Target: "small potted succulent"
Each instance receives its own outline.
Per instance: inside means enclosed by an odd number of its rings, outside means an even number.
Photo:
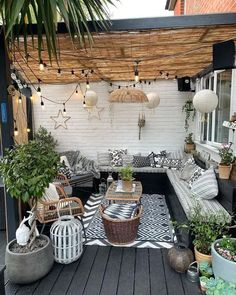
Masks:
[[[219,239],[215,241],[212,245],[211,251],[212,255],[212,264],[214,275],[232,283],[236,283],[236,238],[233,238],[225,236],[221,239]]]
[[[185,152],[187,153],[191,153],[194,149],[195,151],[195,145],[193,139],[193,133],[190,133],[186,136],[185,141]]]
[[[132,174],[133,176],[133,170],[131,166],[125,166],[127,167],[122,167],[120,170],[120,177],[122,181],[122,187],[124,191],[131,192],[133,187],[133,179]]]
[[[236,285],[232,283],[226,281],[221,278],[215,277],[217,278],[210,277],[212,278],[206,279],[205,288],[206,295],[235,295],[236,293]],[[201,283],[201,279],[200,277],[200,281]]]
[[[219,178],[222,179],[229,179],[230,174],[232,167],[232,163],[234,159],[233,150],[231,149],[232,143],[226,145],[223,145],[221,149],[219,149],[219,155],[221,159],[221,160],[218,166],[219,168]]]

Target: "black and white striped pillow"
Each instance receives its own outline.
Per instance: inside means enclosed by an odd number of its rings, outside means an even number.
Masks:
[[[211,168],[207,170],[198,178],[198,179],[194,181],[191,188],[191,192],[198,197],[209,200],[212,199],[218,195],[218,186],[214,170],[215,169]]]
[[[111,218],[120,219],[129,219],[133,217],[134,217],[138,205],[136,204],[115,204],[117,203],[109,205],[104,211],[104,215],[105,214]]]

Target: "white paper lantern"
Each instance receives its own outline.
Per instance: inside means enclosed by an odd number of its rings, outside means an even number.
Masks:
[[[148,102],[146,105],[147,108],[152,109],[156,108],[159,104],[160,102],[160,98],[157,93],[153,92],[151,92],[147,94]]]
[[[196,93],[193,99],[193,104],[196,110],[200,112],[201,113],[209,113],[211,112],[217,107],[218,103],[218,96],[211,90],[205,89]]]
[[[96,106],[98,100],[98,96],[97,96],[96,92],[95,92],[92,90],[87,90],[85,96],[85,102],[87,107],[92,107]]]

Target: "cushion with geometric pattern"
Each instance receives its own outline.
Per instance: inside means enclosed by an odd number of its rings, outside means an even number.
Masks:
[[[110,149],[108,150],[111,160],[111,166],[122,166],[123,164],[123,160],[122,156],[125,154],[127,154],[127,149],[118,149],[110,150]]]
[[[134,156],[133,159],[133,167],[149,167],[150,165],[150,160],[149,156]]]
[[[108,216],[108,217],[116,219],[129,219],[134,217],[137,211],[138,205],[136,204],[121,204],[115,203],[110,205],[102,212]]]

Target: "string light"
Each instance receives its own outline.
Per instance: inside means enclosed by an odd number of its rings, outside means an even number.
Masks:
[[[90,85],[88,79],[86,82],[86,89],[90,89]]]
[[[28,134],[31,130],[28,126],[26,130],[27,132]]]
[[[177,78],[177,74],[174,78],[174,80],[177,80],[178,76]]]
[[[71,73],[72,77],[76,76],[75,75],[74,70],[72,68]]]
[[[45,67],[42,59],[40,59],[39,66],[39,70],[42,71],[44,70],[44,66]]]
[[[166,73],[165,79],[167,80],[169,77],[169,73]]]
[[[57,71],[57,76],[60,77],[61,75],[61,69],[59,67]]]
[[[41,104],[40,102],[42,110],[44,110],[45,107],[42,96],[41,97]]]
[[[84,95],[83,107],[85,108],[86,106],[85,97]]]
[[[65,103],[63,103],[63,108],[64,106],[63,111],[63,115],[66,115],[66,112]]]
[[[41,90],[40,86],[38,86],[36,91],[37,91],[38,96],[40,97],[42,93],[41,94]]]
[[[15,126],[14,131],[14,136],[18,136],[19,133],[18,130],[17,126]]]
[[[18,99],[18,102],[21,103],[22,103],[22,99],[21,94]]]
[[[76,88],[75,94],[78,96],[78,90]]]
[[[138,67],[139,61],[136,61],[136,64],[134,74],[134,78],[135,82],[139,82],[139,76]]]

